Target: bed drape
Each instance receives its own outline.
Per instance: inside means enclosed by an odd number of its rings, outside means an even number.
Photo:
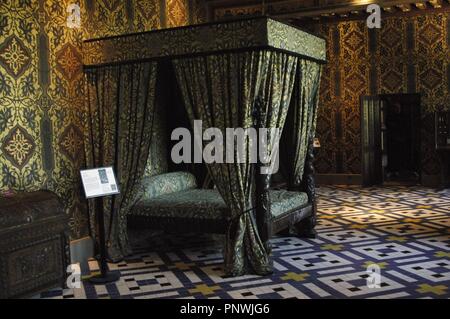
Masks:
[[[249,128],[259,126],[270,128],[275,127],[282,128],[285,120],[292,90],[297,58],[279,52],[262,50],[236,53],[228,53],[173,60],[174,67],[185,105],[191,120],[203,120],[203,127],[215,127],[224,132],[228,128]],[[236,144],[233,150],[234,163],[213,163],[206,165],[218,190],[231,211],[229,228],[226,237],[224,255],[226,276],[237,276],[249,273],[264,275],[272,272],[269,252],[259,236],[254,215],[255,203],[254,166],[251,162],[250,140],[247,139],[242,151],[245,157],[243,164],[238,162]],[[255,102],[258,98],[263,100],[261,109],[255,110]],[[231,155],[224,152],[224,159]]]
[[[259,95],[258,95],[262,102],[258,111],[259,121],[258,128],[280,128],[280,134],[283,129],[288,111],[295,79],[298,58],[293,56],[281,53],[270,52],[267,57],[266,63],[268,63],[267,69],[262,77]],[[267,139],[268,143],[267,148],[267,156],[275,156],[271,153],[279,150],[272,145],[273,141],[268,137]]]
[[[305,160],[309,145],[314,137],[316,128],[319,86],[322,66],[314,61],[299,59],[298,61],[296,79],[293,91],[287,119],[285,125],[283,132],[281,146],[281,160],[289,188],[293,190],[298,190],[302,182],[305,164]]]
[[[279,132],[267,131],[265,137],[262,130],[259,133],[259,138],[263,138],[266,142],[266,150],[259,154],[260,158],[260,162],[256,167],[257,171],[256,178],[256,219],[259,232],[267,253],[271,255],[271,245],[269,239],[271,235],[270,220],[272,215],[270,201],[269,190],[271,175],[278,170],[280,164],[278,160],[279,152],[279,136],[274,136],[282,133],[288,111],[295,79],[298,58],[294,56],[280,53],[271,53],[268,58],[269,64],[267,72],[262,79],[259,95],[259,100],[256,104],[258,117],[257,128],[279,129]]]
[[[103,199],[104,208],[105,230],[109,259],[116,261],[130,253],[127,233],[126,216],[134,202],[147,162],[151,141],[153,127],[157,62],[140,63],[111,66],[92,69],[86,72],[87,82],[86,96],[88,109],[86,121],[87,131],[85,146],[87,167],[94,167],[113,166],[120,189],[120,194]],[[94,238],[96,233],[94,218],[95,213],[93,204],[90,200],[89,209],[91,232]]]

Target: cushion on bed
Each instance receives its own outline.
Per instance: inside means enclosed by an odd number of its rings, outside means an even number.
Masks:
[[[190,189],[174,193],[166,194],[153,198],[149,198],[139,201],[133,210],[133,215],[150,215],[156,217],[196,218],[205,219],[220,219],[224,217],[228,209],[220,195],[216,190],[202,189]]]
[[[271,213],[273,217],[277,217],[294,209],[306,205],[308,202],[308,197],[306,193],[300,192],[296,192],[284,190],[270,190],[269,194],[271,201]]]
[[[144,178],[141,187],[142,187],[140,199],[143,200],[153,198],[160,196],[197,188],[195,176],[188,172],[174,172],[170,173],[167,173]]]
[[[164,194],[153,198],[147,198],[139,201],[133,210],[132,215],[147,215],[155,217],[167,217],[205,219],[223,219],[227,214],[228,209],[217,190],[201,189],[190,189],[177,192]],[[294,209],[305,205],[309,201],[305,193],[280,190],[272,190],[269,192],[271,199],[271,211],[273,217],[277,217]]]

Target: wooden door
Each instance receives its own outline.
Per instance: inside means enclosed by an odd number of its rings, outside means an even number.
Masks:
[[[373,96],[363,96],[360,101],[361,109],[361,135],[362,157],[362,172],[363,186],[370,186],[384,183],[383,182],[382,167],[381,133],[381,110],[383,101],[379,97]]]

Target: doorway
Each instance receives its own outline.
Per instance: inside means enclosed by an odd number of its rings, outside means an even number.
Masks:
[[[362,156],[362,173],[364,186],[379,185],[408,185],[420,183],[420,94],[389,94],[388,95],[368,96],[361,97],[361,134]]]

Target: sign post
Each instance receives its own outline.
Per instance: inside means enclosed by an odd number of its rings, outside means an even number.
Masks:
[[[81,170],[80,172],[85,193],[87,199],[95,198],[95,210],[97,229],[97,234],[99,242],[100,258],[99,262],[100,274],[89,279],[92,284],[102,284],[117,281],[120,277],[118,273],[108,272],[107,255],[104,224],[104,216],[103,197],[113,195],[120,194],[112,167],[104,167],[100,168]]]

